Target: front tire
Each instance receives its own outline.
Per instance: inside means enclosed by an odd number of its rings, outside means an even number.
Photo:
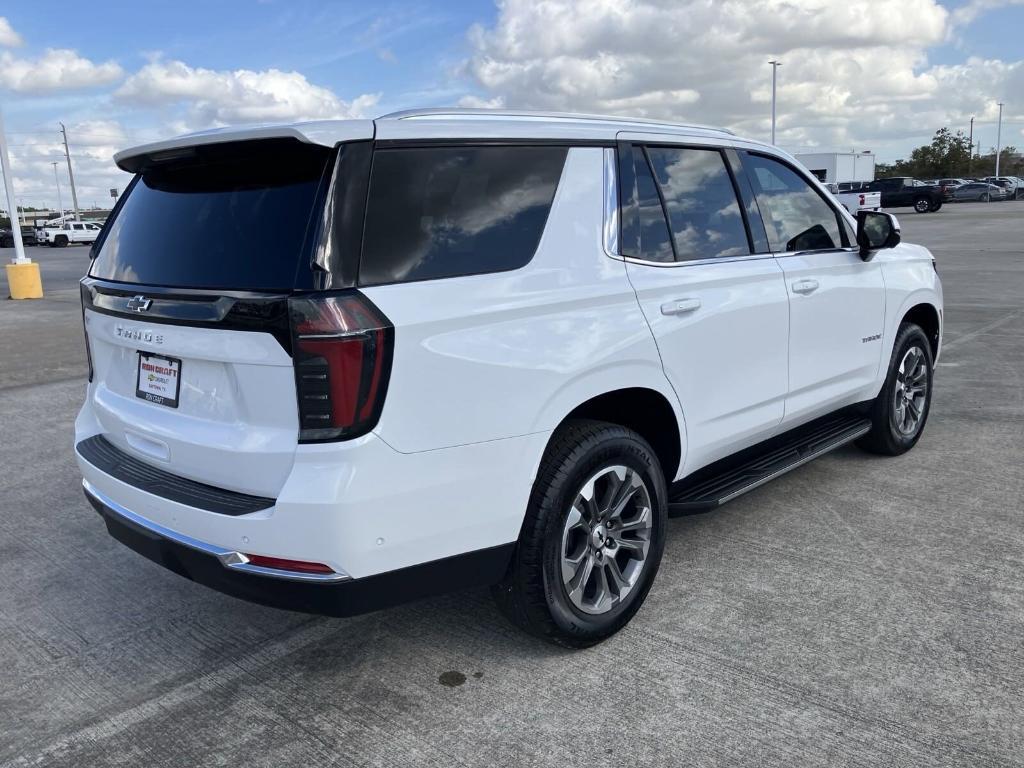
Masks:
[[[927,197],[920,197],[915,199],[913,205],[915,212],[920,213],[930,212],[931,204]]]
[[[663,552],[667,514],[667,490],[662,470],[653,449],[640,435],[624,427],[600,421],[573,420],[557,430],[546,451],[532,491],[518,545],[505,578],[491,590],[499,608],[511,622],[531,634],[570,648],[586,648],[607,638],[626,625],[641,606],[655,578]]]
[[[902,454],[914,447],[923,432],[930,409],[934,366],[930,342],[922,329],[914,323],[904,323],[899,328],[891,357],[885,382],[869,411],[872,429],[856,443],[868,452],[893,456]]]

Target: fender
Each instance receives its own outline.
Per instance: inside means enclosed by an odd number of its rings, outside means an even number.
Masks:
[[[680,460],[674,477],[666,479],[670,482],[678,478],[685,464],[687,449],[687,434],[685,417],[676,393],[665,374],[657,356],[649,359],[635,359],[627,361],[613,362],[588,370],[565,382],[548,397],[539,410],[533,431],[553,431],[575,410],[592,399],[618,390],[631,389],[647,389],[662,395],[672,408],[680,439],[679,452]],[[535,473],[542,457],[536,456]]]
[[[915,305],[927,304],[935,309],[939,319],[940,352],[943,332],[943,295],[941,282],[936,271],[931,253],[925,247],[909,244],[902,244],[885,255],[882,264],[886,293],[886,315],[883,342],[883,348],[891,354],[900,322]],[[887,369],[888,357],[884,357],[880,370],[879,388]]]

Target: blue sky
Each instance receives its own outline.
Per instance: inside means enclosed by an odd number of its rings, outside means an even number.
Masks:
[[[0,106],[6,115],[19,187],[41,201],[52,193],[53,132],[59,119],[67,123],[83,167],[80,174],[96,194],[119,178],[108,157],[120,146],[211,125],[242,122],[374,115],[411,106],[484,105],[635,114],[724,125],[760,139],[768,134],[768,59],[780,55],[780,144],[789,149],[873,149],[884,160],[903,155],[944,124],[964,128],[972,114],[985,149],[994,143],[995,101],[1006,101],[1004,141],[1024,147],[1024,0],[549,0],[542,7],[527,0],[324,2],[308,0],[48,3],[7,0],[0,12]]]

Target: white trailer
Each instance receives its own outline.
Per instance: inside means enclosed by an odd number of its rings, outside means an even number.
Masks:
[[[857,152],[800,153],[793,156],[821,181],[825,183],[834,183],[854,181],[873,181],[875,173],[875,156],[871,151]]]

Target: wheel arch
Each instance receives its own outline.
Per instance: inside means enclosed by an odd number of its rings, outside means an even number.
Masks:
[[[941,335],[941,321],[939,311],[934,304],[927,302],[919,302],[905,310],[900,320],[900,324],[911,322],[922,328],[929,340],[932,352],[933,359],[938,359]]]
[[[651,445],[661,464],[667,483],[671,483],[682,464],[685,424],[668,396],[659,390],[643,386],[615,389],[597,394],[578,404],[567,413],[556,426],[555,431],[569,420],[583,418],[611,422],[631,429],[639,434]]]

